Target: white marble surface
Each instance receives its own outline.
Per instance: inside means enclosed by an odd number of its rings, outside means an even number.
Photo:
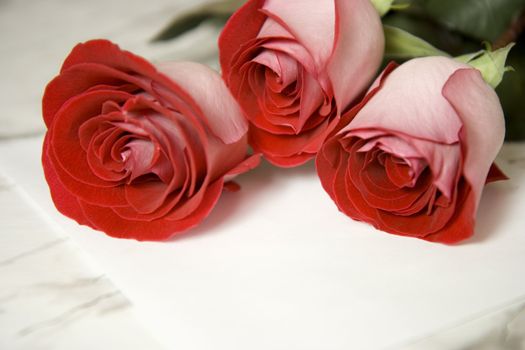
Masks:
[[[484,315],[477,317],[470,321],[433,334],[416,341],[406,346],[402,346],[403,350],[487,350],[521,350],[525,349],[525,298],[520,298],[519,300],[503,307],[500,307]]]
[[[17,185],[0,174],[0,220],[1,224],[0,245],[0,349],[10,350],[23,349],[31,350],[46,349],[91,349],[99,347],[103,344],[104,349],[144,349],[161,350],[160,346],[135,317],[132,304],[128,300],[105,275],[103,269],[86,256],[82,249],[72,241],[68,235],[40,215],[20,193]]]
[[[76,42],[103,36],[152,60],[192,59],[215,64],[217,30],[206,25],[168,45],[148,43],[178,10],[205,1],[169,0],[105,0],[80,1],[68,0],[0,0],[0,106],[0,186],[0,349],[182,349],[403,349],[412,350],[455,349],[525,349],[525,282],[522,276],[525,263],[525,202],[525,144],[506,145],[498,160],[512,181],[488,186],[481,205],[477,233],[475,239],[453,248],[381,234],[362,224],[352,223],[337,212],[316,183],[311,166],[285,173],[267,166],[252,175],[240,178],[244,190],[237,194],[227,194],[202,227],[184,237],[165,243],[138,243],[111,239],[60,217],[52,207],[39,164],[41,132],[40,100],[44,85],[57,72],[63,58]],[[320,198],[311,208],[299,199],[305,196]]]
[[[58,71],[63,60],[76,43],[97,38],[106,38],[115,41],[124,48],[155,61],[176,60],[196,60],[206,63],[214,63],[217,50],[216,45],[217,30],[214,26],[203,25],[193,32],[174,43],[164,44],[151,44],[151,39],[168,24],[178,11],[212,0],[153,0],[146,2],[142,0],[42,0],[0,0],[0,84],[0,104],[2,108],[0,115],[0,138],[38,134],[45,129],[41,119],[40,102],[45,85]]]
[[[70,239],[70,235],[56,225],[36,207],[34,202],[23,195],[15,181],[7,180],[0,168],[0,349],[92,349],[97,347],[105,349],[161,349],[160,345],[135,317],[132,304],[107,277],[103,267]],[[165,44],[151,44],[150,39],[167,24],[176,13],[207,0],[154,0],[146,3],[140,0],[44,0],[0,0],[0,106],[0,139],[17,139],[41,134],[44,130],[40,109],[40,100],[46,83],[57,73],[64,58],[76,43],[95,38],[109,38],[125,48],[154,60],[189,59],[214,64],[216,60],[216,27],[204,25],[174,43]]]
[[[38,162],[41,138],[23,140],[0,143],[0,165],[9,176],[17,181],[24,197],[70,237],[103,267],[107,275],[128,297],[145,328],[167,349],[351,349],[477,349],[482,345],[499,349],[521,349],[525,335],[521,320],[525,301],[525,281],[521,278],[525,257],[525,223],[522,217],[525,188],[525,144],[507,144],[497,160],[510,177],[510,181],[489,185],[486,190],[479,210],[477,235],[472,239],[454,248],[380,233],[363,224],[350,221],[335,210],[320,189],[310,166],[285,172],[265,165],[260,171],[239,178],[243,189],[240,193],[224,195],[218,207],[200,228],[184,236],[165,243],[144,243],[116,240],[76,224],[58,215],[51,204]],[[304,201],[296,201],[305,193],[318,199],[317,203],[306,205]]]

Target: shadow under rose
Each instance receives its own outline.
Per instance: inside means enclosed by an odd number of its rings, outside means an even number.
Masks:
[[[227,223],[233,222],[242,215],[255,209],[257,202],[262,199],[263,195],[270,187],[279,185],[279,179],[289,178],[291,177],[295,179],[299,178],[317,176],[315,170],[315,163],[311,161],[299,167],[288,169],[279,168],[274,166],[263,160],[259,167],[234,179],[241,187],[240,191],[236,192],[229,192],[224,190],[215,207],[207,218],[198,226],[184,233],[177,235],[167,241],[172,242],[203,237],[220,232],[219,228]]]
[[[522,149],[519,144],[505,143],[502,148],[496,160],[498,165],[508,177],[510,180],[501,181],[487,185],[484,189],[476,217],[476,223],[474,236],[460,244],[477,244],[485,242],[501,232],[500,226],[515,215],[511,210],[515,205],[515,194],[525,181],[525,174],[523,164],[520,163],[523,158]]]
[[[497,235],[501,226],[506,221],[511,203],[509,197],[514,190],[513,187],[503,183],[489,184],[484,190],[480,204],[478,209],[474,235],[469,239],[459,244],[460,245],[482,243]]]

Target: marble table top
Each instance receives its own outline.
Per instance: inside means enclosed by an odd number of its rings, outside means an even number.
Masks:
[[[63,58],[76,42],[103,36],[152,60],[190,59],[216,65],[216,29],[206,24],[173,43],[151,44],[149,40],[181,9],[205,1],[155,0],[146,4],[140,0],[92,0],[88,2],[53,0],[38,2],[0,0],[0,103],[3,107],[0,124],[0,349],[166,349],[408,349],[525,349],[525,282],[521,274],[525,263],[525,223],[523,219],[525,187],[525,143],[506,144],[498,158],[499,165],[512,177],[510,182],[488,186],[481,205],[476,238],[458,247],[445,247],[381,234],[362,224],[350,223],[335,210],[318,209],[329,203],[316,185],[310,164],[287,175],[264,164],[259,173],[239,179],[244,188],[237,197],[227,196],[201,229],[168,243],[144,244],[110,239],[61,217],[53,210],[38,161],[44,127],[40,115],[40,99],[44,85],[57,72]],[[298,219],[310,212],[309,232],[300,236],[301,228],[286,224],[276,231],[273,222],[303,193],[321,198],[314,208],[300,206],[287,214]],[[321,220],[330,220],[329,238],[319,229],[327,226]],[[273,208],[267,203],[278,194],[283,195]],[[258,203],[246,202],[247,194],[256,195]],[[262,218],[249,215],[255,210],[265,210]],[[316,209],[323,217],[315,221]],[[221,218],[231,214],[230,223]],[[390,274],[377,274],[382,269]]]
[[[104,269],[85,253],[65,232],[41,215],[19,191],[18,185],[0,175],[0,220],[1,224],[0,245],[0,349],[93,349],[103,344],[106,349],[163,349],[150,333],[146,332],[141,323],[132,312],[133,306],[123,294],[105,274]]]
[[[525,257],[524,223],[521,217],[525,185],[525,143],[505,144],[497,162],[512,177],[509,182],[488,186],[481,205],[476,237],[457,247],[449,247],[379,233],[364,224],[350,222],[327,210],[322,215],[333,222],[325,234],[311,220],[298,229],[290,227],[271,233],[259,227],[265,225],[249,211],[280,219],[268,209],[268,201],[260,200],[261,210],[236,208],[237,216],[227,212],[244,199],[226,195],[201,229],[166,243],[142,243],[113,239],[78,225],[56,213],[50,201],[38,162],[41,136],[0,142],[1,205],[0,216],[6,228],[0,238],[0,348],[81,348],[90,344],[92,331],[101,328],[96,339],[119,347],[158,349],[245,349],[250,343],[252,349],[348,349],[525,349],[525,285],[520,277]],[[264,165],[258,175],[239,178],[245,196],[252,198],[255,184],[272,177],[275,184],[263,190],[273,196],[285,189],[276,210],[280,212],[306,189],[317,197],[314,170],[308,164],[287,177],[268,165]],[[315,206],[308,215],[325,210]],[[221,216],[234,215],[227,223]],[[290,188],[296,185],[304,190]]]

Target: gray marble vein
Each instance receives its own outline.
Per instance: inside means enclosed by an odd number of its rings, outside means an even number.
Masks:
[[[103,280],[105,278],[104,274],[99,276],[83,278],[77,278],[73,280],[69,281],[63,281],[57,282],[59,281],[45,282],[37,283],[31,287],[37,289],[65,290],[69,290],[77,288],[84,288],[88,286],[91,286]]]
[[[19,350],[49,349],[58,350],[78,350],[91,349],[99,344],[107,344],[108,348],[136,350],[161,350],[159,345],[136,318],[133,312],[133,305],[106,276],[105,272],[89,261],[79,247],[61,232],[56,232],[52,226],[26,202],[16,184],[0,174],[0,187],[5,184],[0,192],[0,220],[3,224],[0,240],[0,349]]]
[[[30,257],[34,255],[42,252],[56,247],[62,244],[68,240],[68,238],[59,238],[47,243],[41,245],[35,248],[25,251],[24,251],[6,259],[0,260],[0,268],[7,266],[25,258]]]
[[[104,301],[115,297],[116,296],[120,295],[120,291],[117,290],[112,292],[102,294],[92,299],[75,306],[65,311],[54,317],[30,325],[21,329],[17,333],[18,335],[23,337],[46,328],[52,328],[63,327],[81,317]]]

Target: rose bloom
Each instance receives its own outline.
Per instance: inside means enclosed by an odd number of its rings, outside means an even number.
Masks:
[[[318,151],[323,141],[338,124],[341,112],[365,91],[380,66],[384,48],[384,36],[379,16],[369,0],[285,0],[250,0],[233,15],[226,25],[219,40],[220,60],[224,79],[243,108],[250,122],[250,143],[255,150],[263,153],[270,162],[278,166],[289,167],[300,165],[313,157]]]
[[[430,57],[411,60],[397,68],[389,65],[362,102],[342,117],[351,122],[343,129],[324,144],[317,157],[317,170],[323,186],[342,212],[354,219],[365,221],[384,231],[444,243],[455,243],[473,235],[476,212],[487,177],[491,180],[504,178],[503,174],[492,164],[504,140],[504,117],[497,95],[491,87],[485,83],[479,71],[448,58]]]
[[[257,165],[258,157],[246,157],[248,126],[238,106],[218,74],[204,66],[192,63],[166,63],[157,67],[105,40],[97,40],[77,45],[66,59],[58,76],[48,84],[43,99],[43,116],[48,129],[44,142],[42,158],[46,179],[49,185],[53,201],[60,212],[78,222],[116,237],[143,240],[162,240],[198,224],[209,214],[222,192],[225,182]]]

